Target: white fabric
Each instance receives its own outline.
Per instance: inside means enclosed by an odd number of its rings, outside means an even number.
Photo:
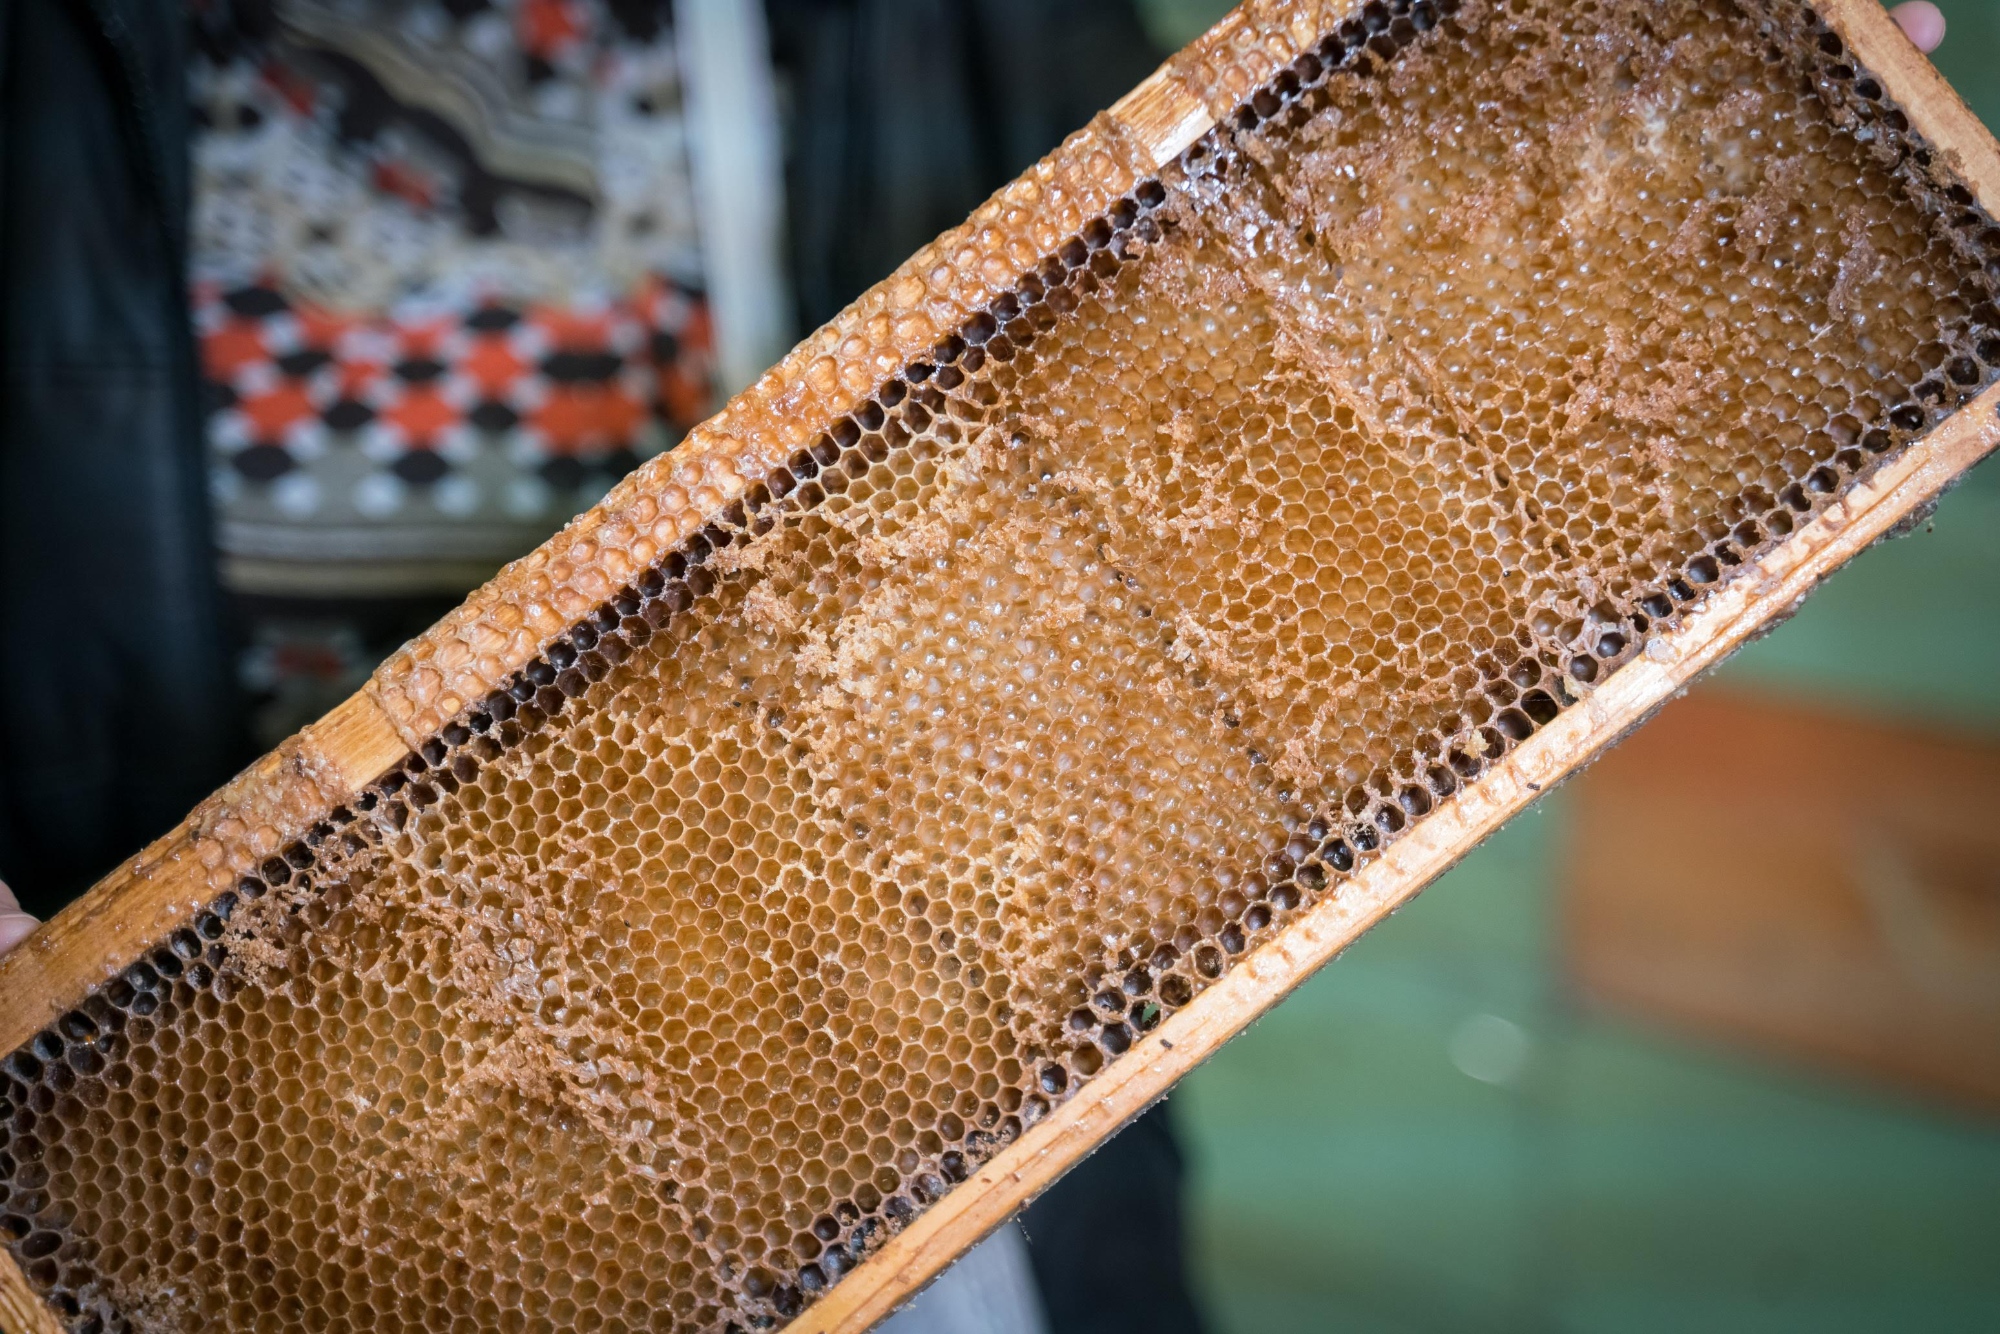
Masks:
[[[745,387],[780,357],[794,341],[782,252],[783,186],[780,133],[767,33],[760,0],[677,0],[674,10],[685,88],[697,213],[710,306],[715,321],[719,387],[727,395]]]
[[[877,1326],[875,1334],[1046,1334],[1047,1328],[1022,1235],[1015,1224],[1008,1223],[963,1255],[909,1305]]]

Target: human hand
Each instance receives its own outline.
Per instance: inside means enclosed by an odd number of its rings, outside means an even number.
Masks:
[[[0,882],[0,955],[10,952],[38,926],[38,919],[21,911],[17,899],[4,882]]]
[[[1944,38],[1946,25],[1943,13],[1929,0],[1907,0],[1890,9],[1891,16],[1918,49],[1927,53],[1936,49]]]

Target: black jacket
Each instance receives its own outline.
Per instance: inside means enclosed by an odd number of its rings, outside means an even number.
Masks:
[[[815,328],[938,233],[961,222],[974,207],[1149,74],[1164,55],[1147,38],[1132,0],[767,0],[774,54],[786,96],[788,224],[801,327]]]
[[[182,6],[175,0],[0,0],[0,872],[30,910],[46,914],[173,823],[222,778],[238,753],[201,461],[198,386],[186,301],[187,139]]]

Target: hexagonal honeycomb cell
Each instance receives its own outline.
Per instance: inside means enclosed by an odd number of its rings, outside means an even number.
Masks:
[[[0,1234],[36,1291],[73,1330],[732,1331],[776,1328],[1367,860],[1864,476],[1996,377],[2000,234],[1811,11],[1780,0],[1371,0],[1287,64],[1177,159],[1044,255],[1005,293],[750,487],[742,501],[570,627],[526,667],[7,1060],[0,1081]],[[669,485],[671,458],[635,485]]]

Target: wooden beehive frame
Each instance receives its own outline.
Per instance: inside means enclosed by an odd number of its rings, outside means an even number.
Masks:
[[[960,326],[1069,234],[1180,153],[1350,10],[1346,4],[1252,0],[996,198],[859,300],[671,454],[634,477],[539,551],[510,567],[331,714],[260,762],[0,962],[0,1053],[17,1048],[325,814],[377,780],[654,561],[701,531],[824,425],[864,401],[886,377]],[[861,1331],[878,1321],[1221,1044],[1525,806],[1806,595],[1819,580],[1927,503],[2000,441],[2000,384],[1989,388],[1711,595],[1686,621],[1438,808],[1359,873],[1136,1044],[1130,1052],[917,1218],[789,1326],[799,1331]],[[1823,0],[1813,6],[1984,208],[2000,214],[2000,148],[1874,0]],[[0,1325],[37,1334],[60,1328],[9,1256],[0,1252]]]

